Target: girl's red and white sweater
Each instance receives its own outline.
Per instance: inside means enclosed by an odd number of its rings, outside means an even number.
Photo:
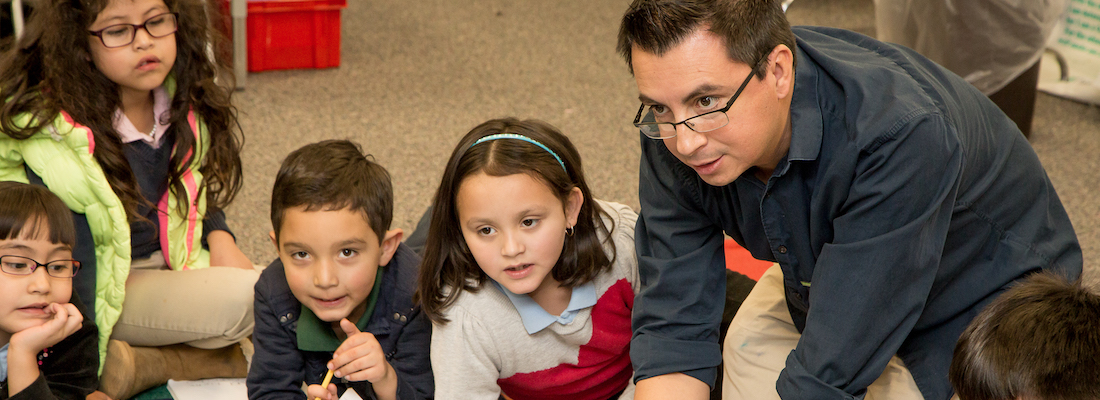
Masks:
[[[604,248],[614,245],[616,257],[611,270],[594,278],[597,304],[579,311],[570,324],[555,323],[533,334],[528,334],[520,315],[507,296],[491,282],[475,293],[462,293],[454,304],[445,311],[448,324],[432,326],[431,361],[436,383],[436,399],[495,399],[502,393],[515,400],[534,399],[606,399],[620,392],[620,399],[633,399],[632,367],[629,356],[633,300],[640,287],[633,238],[637,214],[625,205],[596,200],[597,204],[612,217],[604,222],[613,231]]]

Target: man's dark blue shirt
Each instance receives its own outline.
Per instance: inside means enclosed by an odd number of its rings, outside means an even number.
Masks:
[[[759,259],[776,261],[782,269],[788,308],[802,335],[776,385],[782,398],[845,399],[860,396],[895,354],[902,358],[926,399],[948,399],[952,393],[947,373],[956,339],[975,315],[1010,283],[1037,270],[1054,269],[1073,280],[1081,274],[1082,254],[1070,221],[1037,157],[1019,130],[992,102],[965,81],[914,52],[848,31],[826,28],[794,28],[797,39],[795,83],[791,108],[792,134],[789,152],[766,183],[755,178],[753,168],[725,187],[710,186],[668,151],[663,142],[643,137],[639,192],[641,211],[636,234],[642,289],[634,308],[631,354],[638,380],[678,371],[711,383],[720,359],[718,328],[724,302],[724,234],[729,235]]]

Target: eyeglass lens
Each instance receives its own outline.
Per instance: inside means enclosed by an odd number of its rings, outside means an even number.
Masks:
[[[35,260],[26,257],[16,256],[0,256],[0,268],[3,272],[14,275],[30,275],[39,267],[45,267],[47,273],[51,276],[59,278],[70,278],[74,276],[79,267],[79,263],[74,260],[56,260],[45,264],[39,263]]]
[[[105,47],[120,47],[128,45],[132,43],[136,36],[137,28],[144,28],[149,35],[156,38],[164,37],[177,31],[177,23],[175,15],[170,13],[166,13],[151,18],[145,21],[142,25],[122,24],[110,26],[98,32]]]

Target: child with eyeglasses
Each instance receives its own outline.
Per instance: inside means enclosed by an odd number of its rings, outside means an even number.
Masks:
[[[39,2],[23,36],[0,57],[0,179],[43,185],[60,197],[72,212],[78,240],[71,257],[81,262],[85,271],[73,279],[73,289],[88,303],[88,315],[99,326],[102,366],[101,391],[113,398],[126,398],[171,379],[188,380],[216,377],[245,377],[251,345],[246,340],[253,330],[253,287],[259,274],[234,241],[223,211],[241,189],[240,133],[229,89],[214,82],[221,65],[208,50],[213,33],[202,0],[74,0]]]
[[[0,300],[0,398],[14,399],[83,399],[96,389],[98,363],[96,326],[82,317],[82,305],[72,289],[72,278],[79,271],[80,263],[72,259],[72,249],[76,242],[71,214],[60,199],[45,188],[3,180],[0,184]]]

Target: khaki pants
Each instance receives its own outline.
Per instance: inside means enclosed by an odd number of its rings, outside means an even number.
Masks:
[[[212,349],[225,347],[237,343],[251,334],[254,326],[253,306],[254,286],[259,276],[259,272],[227,267],[213,267],[197,270],[173,271],[168,269],[162,254],[158,251],[148,258],[134,261],[126,284],[126,293],[121,314],[110,339],[122,340],[134,346],[155,347],[183,343],[199,348]]]
[[[788,356],[798,342],[800,335],[793,323],[785,302],[782,273],[778,265],[774,265],[765,272],[739,309],[730,326],[724,344],[723,359],[724,365],[723,400],[753,399],[780,399],[775,386]],[[924,400],[911,375],[898,356],[894,356],[882,374],[867,390],[866,400]]]

